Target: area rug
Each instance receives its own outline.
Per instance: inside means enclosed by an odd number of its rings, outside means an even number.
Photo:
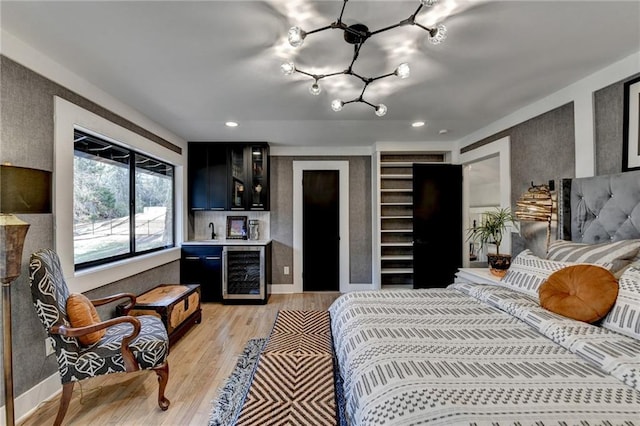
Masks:
[[[213,406],[209,421],[209,426],[230,426],[234,424],[241,409],[252,380],[260,355],[267,341],[266,338],[249,340],[242,353],[238,358],[236,365],[234,369],[224,384],[219,390],[217,398],[212,401]]]
[[[268,339],[256,339],[249,341],[234,370],[221,389],[218,396],[214,401],[209,426],[251,426],[259,424],[265,426],[303,425],[308,426],[342,426],[346,424],[344,413],[344,400],[342,392],[342,381],[335,363],[330,325],[330,317],[328,311],[279,311]]]

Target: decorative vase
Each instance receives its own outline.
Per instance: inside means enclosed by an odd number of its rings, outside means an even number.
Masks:
[[[503,254],[487,254],[490,272],[494,275],[499,277],[503,277],[507,272],[511,264],[511,255]]]

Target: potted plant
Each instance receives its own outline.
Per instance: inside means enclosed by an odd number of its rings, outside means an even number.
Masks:
[[[467,240],[478,241],[481,248],[489,244],[495,244],[496,248],[496,253],[488,253],[487,255],[490,271],[493,274],[501,277],[505,275],[511,263],[511,254],[500,254],[500,245],[508,226],[516,223],[515,215],[511,212],[509,208],[496,208],[495,211],[489,211],[483,214],[483,218],[479,226],[468,229],[468,235]]]

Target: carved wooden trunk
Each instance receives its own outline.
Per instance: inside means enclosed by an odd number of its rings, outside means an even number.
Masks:
[[[159,317],[167,329],[170,345],[173,345],[193,324],[200,323],[201,319],[201,308],[200,304],[201,294],[200,286],[191,284],[162,284],[144,293],[137,297],[135,306],[129,311],[129,315],[151,315]]]

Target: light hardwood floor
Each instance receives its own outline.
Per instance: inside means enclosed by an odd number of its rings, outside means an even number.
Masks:
[[[127,374],[118,373],[91,379],[76,384],[73,397],[64,421],[66,425],[207,425],[212,402],[218,389],[231,372],[248,339],[262,337],[267,337],[279,310],[326,310],[339,294],[335,293],[306,293],[291,295],[272,295],[268,304],[263,306],[203,304],[202,308],[203,318],[201,323],[196,325],[173,346],[169,355],[170,375],[165,395],[172,402],[167,411],[161,411],[157,404],[157,394],[158,388],[156,376],[151,370]],[[24,426],[52,424],[58,409],[59,395],[40,405],[34,413],[18,424]]]

